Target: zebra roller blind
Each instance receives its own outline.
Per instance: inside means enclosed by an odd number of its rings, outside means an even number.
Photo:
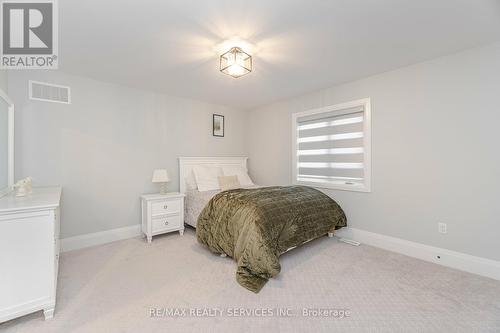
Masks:
[[[365,191],[369,190],[370,160],[369,147],[369,100],[361,100],[353,102],[305,112],[294,115],[295,144],[294,173],[295,183],[311,185],[312,186]]]

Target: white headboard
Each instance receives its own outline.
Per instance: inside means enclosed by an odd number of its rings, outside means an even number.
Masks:
[[[187,189],[186,180],[193,179],[194,181],[194,176],[192,171],[194,166],[199,165],[223,167],[224,166],[233,166],[237,165],[242,166],[247,170],[247,161],[248,157],[179,157],[179,188],[181,193],[185,193]]]

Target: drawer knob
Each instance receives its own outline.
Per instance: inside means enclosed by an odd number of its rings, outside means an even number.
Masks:
[[[168,221],[165,221],[164,224],[167,225],[168,225]]]
[[[167,209],[168,207],[168,205],[166,203],[164,206],[164,209]]]

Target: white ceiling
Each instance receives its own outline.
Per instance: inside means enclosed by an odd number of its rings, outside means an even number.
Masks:
[[[500,0],[264,0],[245,1],[199,0],[105,0],[60,0],[60,69],[67,72],[148,90],[246,109],[255,107],[315,90],[495,41],[500,40]],[[225,40],[236,36],[250,42],[254,58],[254,72],[237,80],[218,72],[218,47]]]

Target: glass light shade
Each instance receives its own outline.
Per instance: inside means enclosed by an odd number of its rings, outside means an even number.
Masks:
[[[238,47],[233,47],[228,51],[220,56],[220,71],[225,74],[229,75],[235,78],[242,76],[251,72],[252,70],[252,57],[248,54]]]

